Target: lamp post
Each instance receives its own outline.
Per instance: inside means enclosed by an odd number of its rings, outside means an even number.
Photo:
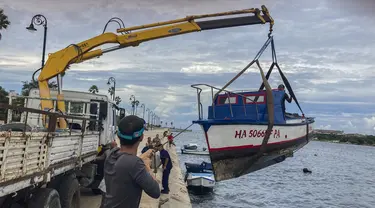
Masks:
[[[150,121],[150,108],[149,110],[147,107],[146,112],[148,112],[147,117],[148,115],[147,119],[148,118],[147,120],[148,128],[150,123],[149,124]]]
[[[141,104],[141,108],[143,108],[143,117],[142,117],[144,120],[145,110],[145,104]]]
[[[32,19],[30,24],[26,29],[32,32],[36,31],[38,30],[34,27],[34,23],[36,25],[42,25],[44,28],[44,33],[43,46],[42,63],[42,68],[44,67],[45,57],[46,44],[47,32],[47,21],[46,17],[40,14],[36,14]]]
[[[113,95],[111,95],[114,102],[115,100],[115,93],[116,87],[115,89],[116,85],[116,81],[114,77],[110,77],[108,80],[107,85],[111,85],[109,84],[113,83],[113,88],[109,88],[111,89],[111,94]]]
[[[149,119],[150,123],[149,123],[152,130],[152,117],[153,113],[151,110],[149,114]]]
[[[134,95],[131,95],[130,98],[131,103],[132,107],[132,115],[134,115],[136,102],[136,99]],[[133,97],[133,102],[132,100]]]
[[[151,118],[152,121],[151,122],[153,128],[154,126],[155,113],[152,114],[152,120]],[[152,127],[151,129],[153,129]]]

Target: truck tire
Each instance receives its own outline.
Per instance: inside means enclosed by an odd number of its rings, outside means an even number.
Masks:
[[[28,208],[61,208],[59,193],[54,189],[46,188],[42,188],[37,191],[28,203]]]
[[[58,191],[60,195],[61,207],[62,208],[80,208],[80,185],[77,179],[74,174],[72,174],[65,176],[61,182],[62,182],[58,188]]]

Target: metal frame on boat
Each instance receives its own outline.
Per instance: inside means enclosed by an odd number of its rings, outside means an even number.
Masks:
[[[252,62],[249,64],[222,88],[218,88],[207,84],[195,84],[190,86],[197,90],[198,108],[198,120],[192,122],[200,125],[205,133],[205,135],[216,181],[226,180],[244,175],[254,171],[259,170],[274,164],[284,161],[286,157],[292,156],[295,151],[301,148],[309,142],[312,137],[314,118],[310,117],[305,117],[296,97],[287,79],[281,70],[277,62],[273,37],[269,34],[267,40]],[[225,89],[255,63],[257,65],[263,82],[258,91],[251,91],[233,92]],[[302,115],[290,116],[283,111],[282,104],[285,94],[285,90],[272,89],[268,81],[270,75],[274,67],[277,68],[283,81],[291,96],[301,111]],[[271,45],[273,62],[266,76],[265,75],[259,63],[259,59],[262,54],[269,45]],[[203,119],[203,106],[201,100],[201,94],[203,86],[211,89],[212,103],[208,108],[208,115],[207,119]]]

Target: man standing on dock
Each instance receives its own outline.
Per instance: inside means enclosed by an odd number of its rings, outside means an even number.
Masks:
[[[176,146],[174,142],[173,143],[174,136],[173,138],[173,133],[172,133],[167,137],[168,139],[169,146],[170,148],[172,143],[174,146]]]
[[[163,144],[159,144],[158,148],[160,152],[160,157],[162,164],[163,171],[162,182],[163,190],[160,192],[164,194],[169,194],[169,178],[170,172],[172,168],[172,161],[170,156],[167,150],[165,150]]]
[[[143,191],[151,197],[156,199],[160,197],[160,190],[159,185],[154,176],[152,175],[150,166],[153,149],[151,149],[145,152],[139,157],[136,156],[139,145],[143,138],[144,125],[145,121],[137,116],[133,115],[130,115],[123,118],[119,123],[117,136],[119,137],[121,148],[114,148],[107,157],[104,168],[105,174],[106,191],[104,208],[116,208],[125,207],[138,208],[141,200],[142,192]]]

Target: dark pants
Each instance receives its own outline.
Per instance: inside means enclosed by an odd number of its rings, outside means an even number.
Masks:
[[[172,141],[174,140],[169,140],[168,143],[169,143],[169,147],[171,147],[171,144],[175,146],[176,146],[174,142]]]
[[[165,191],[169,191],[169,177],[171,169],[166,169],[163,171],[162,182],[163,190]]]
[[[100,208],[104,208],[105,202],[105,194],[106,193],[102,192],[102,199]]]

